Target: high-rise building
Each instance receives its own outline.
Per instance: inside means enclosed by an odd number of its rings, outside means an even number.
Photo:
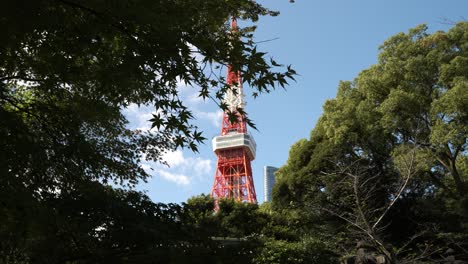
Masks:
[[[223,101],[227,106],[228,110],[237,115],[237,122],[231,123],[226,112],[223,115],[221,130],[221,135],[213,138],[213,150],[217,156],[217,164],[211,196],[216,200],[216,211],[218,208],[217,200],[221,198],[230,198],[244,202],[257,203],[256,196],[252,174],[251,161],[255,159],[256,151],[256,144],[252,136],[247,131],[247,125],[244,116],[239,113],[237,109],[245,107],[245,104],[240,71],[234,71],[229,64],[227,72],[227,82],[231,87],[227,92]],[[234,17],[231,23],[231,30],[237,30],[237,23]]]
[[[275,183],[275,177],[274,173],[278,170],[278,168],[270,166],[264,166],[264,202],[270,202],[272,199],[272,190]]]

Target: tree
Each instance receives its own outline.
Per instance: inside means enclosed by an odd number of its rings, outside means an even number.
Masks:
[[[65,170],[81,170],[85,176],[107,180],[128,180],[133,185],[136,179],[143,179],[148,176],[137,164],[143,152],[148,159],[158,160],[165,151],[185,146],[197,151],[196,144],[204,139],[196,127],[190,124],[192,114],[178,97],[177,83],[181,82],[198,87],[202,98],[221,99],[227,86],[223,77],[215,75],[214,68],[229,64],[242,71],[244,80],[253,87],[255,94],[270,90],[275,83],[284,87],[288,78],[293,78],[294,71],[288,67],[286,72],[273,72],[273,68],[280,65],[273,60],[267,62],[263,52],[257,52],[251,30],[228,33],[226,21],[231,14],[255,22],[259,16],[277,14],[251,1],[226,1],[221,4],[214,4],[209,1],[162,1],[122,1],[118,3],[111,1],[57,1],[45,0],[32,3],[8,1],[2,10],[2,29],[5,33],[0,44],[1,69],[0,74],[1,86],[0,90],[2,125],[4,173],[27,175],[34,171],[37,176],[47,174],[49,179],[59,181]],[[154,129],[150,131],[131,131],[125,128],[126,121],[119,110],[131,104],[154,104],[156,112],[151,120]],[[37,164],[42,164],[41,168],[32,168]],[[66,164],[57,168],[56,164]]]
[[[444,252],[452,249],[457,258],[465,261],[468,257],[466,247],[468,232],[466,225],[466,192],[468,177],[466,173],[467,160],[468,110],[466,106],[468,90],[468,54],[466,48],[468,41],[468,23],[460,22],[448,31],[428,34],[426,26],[420,26],[405,33],[396,34],[381,45],[378,63],[361,72],[353,82],[340,82],[337,97],[324,103],[324,112],[311,133],[309,140],[303,139],[292,146],[287,164],[278,171],[277,184],[274,189],[274,207],[278,210],[287,210],[299,213],[305,223],[320,220],[328,236],[337,242],[336,252],[342,255],[356,254],[355,248],[356,240],[368,245],[378,254],[384,254],[390,261],[431,262],[445,258]]]
[[[220,101],[228,87],[225,80],[217,73],[228,65],[242,72],[244,80],[252,87],[254,96],[286,84],[296,74],[290,67],[280,70],[282,66],[262,52],[257,51],[253,36],[254,27],[229,33],[228,17],[233,16],[255,23],[261,16],[278,14],[250,0],[214,2],[193,0],[161,1],[121,1],[42,0],[38,1],[5,1],[0,11],[0,28],[3,34],[0,40],[0,189],[0,237],[10,237],[0,242],[0,248],[5,263],[31,259],[42,245],[63,243],[63,255],[75,254],[72,234],[76,231],[79,239],[97,241],[87,233],[100,226],[93,224],[83,230],[78,228],[66,233],[44,221],[32,221],[36,214],[44,214],[44,219],[61,219],[65,221],[76,216],[67,210],[77,205],[74,196],[79,196],[92,186],[112,183],[124,186],[132,186],[149,176],[139,165],[142,158],[160,161],[162,154],[180,147],[187,147],[195,151],[203,138],[202,133],[192,123],[193,115],[178,96],[177,83],[183,83],[198,88],[200,97],[212,99],[224,108]],[[120,111],[131,104],[155,106],[151,131],[130,130],[126,127],[127,121]],[[102,187],[92,187],[94,193],[119,204],[129,193],[106,196],[107,190]],[[60,255],[47,246],[38,256]],[[75,213],[95,210],[88,202]],[[59,234],[66,237],[66,242],[53,237]],[[163,210],[162,215],[172,213]],[[135,254],[131,251],[119,254]]]
[[[202,252],[209,251],[208,257],[217,263],[331,263],[337,260],[336,255],[330,250],[330,246],[325,242],[319,239],[303,238],[298,230],[294,230],[294,225],[290,225],[295,219],[290,215],[281,214],[269,209],[269,204],[262,204],[259,208],[257,204],[244,203],[230,199],[219,200],[219,210],[213,214],[214,200],[210,197],[202,195],[190,198],[184,206],[184,212],[181,216],[186,218],[181,218],[183,223],[193,230],[200,232],[201,237],[210,237],[212,243],[205,241],[201,250]],[[209,261],[206,257],[203,261]]]
[[[40,201],[31,198],[27,190],[14,196],[9,193],[11,203],[2,208],[2,214],[6,217],[2,219],[2,240],[0,245],[1,259],[2,263],[106,263],[110,262],[117,263],[129,262],[142,263],[152,263],[153,258],[161,258],[165,256],[169,259],[174,258],[175,254],[170,253],[183,245],[189,248],[192,243],[191,235],[175,220],[181,211],[180,205],[172,205],[156,204],[150,201],[148,197],[138,192],[119,190],[104,186],[98,182],[92,182],[83,180],[74,189],[64,190],[56,194],[44,195]]]

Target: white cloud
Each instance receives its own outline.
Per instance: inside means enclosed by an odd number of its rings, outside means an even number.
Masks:
[[[183,93],[190,90],[188,89],[192,87],[188,85],[182,80],[183,79],[177,78],[177,81],[176,88],[178,92]]]
[[[152,118],[152,114],[156,112],[154,108],[154,107],[148,105],[144,106],[139,106],[135,104],[130,104],[127,108],[123,109],[123,113],[129,121],[130,122],[129,127],[132,129],[136,129],[140,130],[145,131],[149,130],[151,128],[151,124],[148,120]]]
[[[218,111],[211,112],[207,112],[201,111],[195,112],[195,116],[198,118],[207,120],[215,127],[219,128],[221,125],[223,113],[221,110],[216,110]]]
[[[188,176],[181,174],[173,173],[166,171],[161,170],[157,170],[156,174],[167,180],[175,183],[178,185],[190,185],[188,184],[192,181],[191,180]]]
[[[165,161],[168,163],[169,167],[176,167],[186,163],[186,161],[181,150],[177,150],[175,151],[169,152],[164,154],[162,158]]]
[[[145,161],[141,166],[146,172],[154,177],[158,177],[168,181],[173,182],[178,185],[188,185],[194,182],[194,181],[204,179],[212,171],[211,160],[198,157],[185,157],[183,152],[180,150],[175,150],[177,151],[170,152],[163,155],[163,160],[168,163],[169,167],[158,163]]]
[[[175,183],[179,185],[187,185],[190,183],[190,179],[188,176],[171,172],[161,169],[155,169],[148,163],[144,163],[140,165],[147,173],[153,176],[158,176],[164,179]],[[156,166],[154,167],[158,167],[160,166]]]
[[[195,164],[193,167],[197,173],[198,176],[203,176],[209,174],[211,171],[211,160],[207,159],[197,158],[195,160]]]
[[[141,164],[142,169],[143,169],[147,172],[145,173],[152,174],[152,169],[150,165],[146,163],[142,163],[144,164]]]
[[[190,91],[191,93],[187,96],[186,100],[187,99],[188,104],[193,106],[197,106],[201,105],[205,103],[205,100],[197,94],[197,91]]]

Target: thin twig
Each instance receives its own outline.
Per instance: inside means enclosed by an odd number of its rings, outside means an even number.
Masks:
[[[277,40],[280,38],[278,37],[274,38],[261,41],[253,42],[254,44],[258,44],[272,41]]]
[[[384,217],[393,206],[395,203],[400,197],[402,193],[405,189],[411,177],[412,173],[414,160],[415,154],[415,148],[413,148],[412,151],[410,164],[407,170],[407,176],[403,184],[400,188],[397,194],[394,198],[389,204],[379,218],[374,224],[371,229],[375,229],[377,225],[381,222]]]

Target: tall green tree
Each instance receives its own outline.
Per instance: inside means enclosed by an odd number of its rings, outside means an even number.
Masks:
[[[128,181],[133,185],[137,179],[144,179],[148,176],[137,164],[143,152],[148,159],[159,160],[163,152],[185,146],[197,151],[197,144],[204,139],[196,127],[191,124],[193,116],[178,96],[177,83],[183,83],[197,87],[202,98],[221,99],[227,87],[225,79],[214,73],[215,67],[230,65],[243,72],[243,78],[253,89],[255,95],[272,89],[274,84],[284,86],[287,80],[293,78],[294,71],[289,68],[284,72],[273,71],[280,64],[266,58],[266,53],[257,51],[253,38],[253,28],[229,33],[228,18],[233,15],[255,23],[260,16],[277,14],[252,1],[225,1],[219,4],[208,1],[60,1],[44,0],[31,3],[24,1],[8,1],[2,4],[0,27],[4,33],[0,41],[0,100],[1,106],[2,172],[11,176],[35,177],[34,182],[47,187],[60,182],[71,172],[81,171],[85,177],[105,180]],[[120,110],[130,104],[154,104],[156,113],[151,120],[153,129],[149,131],[130,131],[125,126],[127,122]]]
[[[340,254],[344,255],[355,252],[356,241],[361,241],[360,245],[368,245],[376,255],[382,254],[392,262],[402,260],[431,262],[447,257],[442,254],[448,249],[465,261],[468,257],[466,250],[468,230],[466,224],[468,175],[465,169],[467,165],[468,105],[468,23],[460,22],[448,31],[428,34],[426,26],[420,26],[389,38],[380,48],[378,63],[361,72],[353,82],[340,82],[337,97],[324,103],[324,112],[311,133],[309,140],[303,139],[292,146],[287,164],[279,170],[277,186],[274,191],[274,207],[297,212],[312,228],[317,219],[322,219],[324,233],[336,241]]]
[[[232,15],[253,24],[262,16],[273,16],[278,14],[250,0],[216,2],[207,0],[119,1],[54,0],[22,1],[2,1],[0,12],[0,139],[0,254],[4,263],[23,261],[58,263],[78,261],[92,261],[91,256],[97,256],[99,251],[86,247],[103,247],[113,252],[112,246],[116,244],[115,257],[122,261],[140,252],[158,252],[163,255],[165,250],[154,250],[149,244],[137,245],[130,230],[148,227],[148,233],[135,231],[134,235],[167,238],[162,230],[152,231],[154,222],[162,221],[172,213],[172,209],[154,213],[155,209],[139,193],[133,202],[126,201],[133,194],[110,191],[102,186],[110,183],[132,187],[139,181],[147,179],[148,175],[140,166],[141,158],[160,161],[162,154],[180,147],[186,147],[195,151],[204,138],[198,128],[192,124],[193,115],[179,97],[178,82],[194,87],[202,98],[214,100],[224,109],[220,100],[228,87],[225,78],[217,74],[229,64],[241,71],[244,79],[252,88],[254,96],[285,85],[295,74],[293,69],[281,65],[256,48],[253,27],[231,32],[227,22]],[[121,110],[131,104],[154,105],[151,131],[130,130]],[[93,234],[101,229],[111,232],[111,223],[121,229],[117,235],[103,237]],[[89,197],[106,200],[94,205]],[[143,222],[132,224],[126,215]],[[110,213],[105,210],[119,210],[119,213]],[[178,237],[176,227],[173,236]],[[121,218],[112,217],[121,214]]]

